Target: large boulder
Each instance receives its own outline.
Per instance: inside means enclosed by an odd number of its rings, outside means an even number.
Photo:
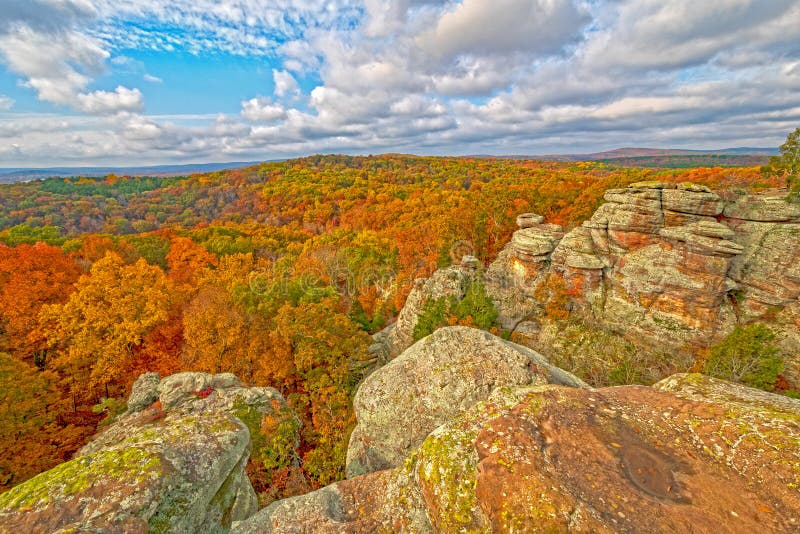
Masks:
[[[174,532],[227,532],[233,522],[244,519],[257,511],[257,497],[244,470],[252,447],[251,435],[261,431],[258,423],[265,417],[278,418],[293,417],[283,397],[273,388],[245,388],[235,376],[228,374],[182,373],[161,379],[152,372],[137,379],[130,397],[129,410],[79,452],[75,458],[0,495],[0,523],[7,532]]]
[[[487,398],[498,387],[553,383],[579,387],[585,385],[580,379],[549,364],[545,358],[529,349],[503,340],[484,331],[460,326],[443,328],[416,343],[401,355],[373,373],[359,387],[354,400],[354,409],[358,424],[351,435],[347,458],[347,473],[349,477],[400,465],[431,431],[479,401]]]
[[[414,482],[411,470],[403,468],[376,472],[355,478],[341,481],[304,495],[275,502],[233,528],[232,534],[277,534],[281,533],[302,534],[367,534],[396,532],[409,533],[433,533],[432,528],[422,495]]]
[[[800,528],[800,401],[697,375],[675,375],[651,387],[629,386],[593,390],[548,385],[522,388],[503,388],[430,434],[401,467],[344,481],[309,495],[280,501],[240,524],[235,533],[360,532],[718,532],[797,532]]]

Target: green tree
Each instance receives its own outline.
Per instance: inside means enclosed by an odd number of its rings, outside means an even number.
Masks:
[[[778,348],[774,345],[775,335],[773,331],[764,325],[758,323],[745,326],[736,326],[733,332],[720,342],[711,348],[710,355],[705,365],[705,373],[718,378],[739,382],[752,387],[768,390],[772,390],[783,367],[783,361],[779,354]]]
[[[798,175],[800,175],[800,128],[796,128],[793,132],[789,133],[785,143],[780,146],[780,155],[771,157],[769,163],[761,170],[766,174],[782,176],[786,179],[787,186],[792,190],[792,198],[796,200],[798,197],[800,183],[798,183]]]
[[[485,287],[481,282],[476,281],[469,284],[464,297],[460,300],[453,297],[444,297],[427,301],[424,305],[414,329],[413,336],[415,341],[427,336],[443,326],[456,324],[468,326],[488,331],[497,326],[498,312],[491,299],[486,292]]]

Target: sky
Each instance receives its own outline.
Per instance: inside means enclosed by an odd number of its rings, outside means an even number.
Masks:
[[[0,167],[38,167],[62,165],[132,165],[267,160],[321,153],[373,154],[391,152],[440,155],[582,153],[627,146],[684,148],[775,147],[800,123],[800,0],[126,0],[0,0]]]

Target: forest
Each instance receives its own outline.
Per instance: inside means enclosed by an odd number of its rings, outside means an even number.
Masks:
[[[394,320],[415,280],[470,253],[487,266],[510,239],[518,213],[534,212],[568,229],[588,218],[602,201],[603,191],[640,181],[693,182],[719,190],[756,190],[784,185],[781,178],[764,176],[757,167],[650,168],[614,166],[609,162],[562,163],[472,158],[443,158],[389,155],[369,157],[319,156],[184,177],[149,177],[57,178],[0,186],[0,493],[69,458],[109,417],[122,411],[132,383],[141,372],[152,371],[165,375],[185,370],[234,373],[248,384],[271,386],[282,392],[302,421],[300,447],[275,445],[273,456],[252,459],[249,471],[263,504],[280,497],[304,492],[342,478],[348,438],[354,424],[350,397],[372,362],[369,336]]]

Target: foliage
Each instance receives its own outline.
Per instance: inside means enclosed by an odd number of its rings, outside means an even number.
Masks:
[[[423,306],[421,312],[418,316],[416,324],[413,331],[413,340],[417,341],[429,335],[439,328],[446,325],[449,312],[450,304],[449,300],[445,297],[434,299],[429,299]]]
[[[303,466],[315,485],[324,485],[343,476],[344,462],[349,434],[355,423],[352,412],[351,397],[355,387],[350,371],[354,363],[365,358],[370,339],[339,307],[334,297],[326,297],[317,302],[302,302],[297,305],[285,304],[273,319],[273,329],[270,333],[270,352],[261,360],[262,368],[257,378],[282,385],[291,407],[307,423],[301,428]]]
[[[431,334],[437,329],[447,325],[459,324],[489,330],[497,326],[498,313],[482,282],[475,280],[468,284],[464,297],[460,299],[453,297],[444,297],[437,299],[430,299],[424,304],[413,332],[413,336],[415,341]]]
[[[80,274],[80,268],[58,248],[42,243],[31,245],[22,245],[12,248],[0,246],[0,343],[0,350],[6,350],[27,363],[44,366],[47,358],[46,341],[39,327],[38,318],[42,306],[64,302]]]
[[[54,365],[71,378],[70,386],[74,393],[84,397],[98,387],[121,383],[135,368],[135,349],[142,344],[144,336],[155,326],[168,318],[172,291],[171,285],[160,268],[148,265],[143,259],[129,266],[115,253],[109,252],[105,257],[94,264],[89,274],[81,277],[68,301],[63,304],[44,305],[42,313],[44,335],[55,352]]]
[[[766,175],[778,176],[786,180],[786,185],[791,191],[790,198],[797,201],[800,197],[800,128],[796,128],[793,132],[789,133],[785,142],[780,147],[780,155],[772,157],[767,165],[762,168],[762,173]]]
[[[10,246],[14,246],[24,244],[34,244],[39,242],[49,244],[60,244],[65,241],[59,228],[52,226],[40,226],[36,227],[25,224],[22,224],[8,228],[0,233],[0,242]]]
[[[0,353],[0,419],[3,423],[0,427],[0,489],[30,477],[58,463],[60,458],[53,446],[47,443],[47,434],[41,430],[54,422],[54,413],[48,413],[48,407],[56,403],[58,398],[56,387],[58,377],[51,373],[41,373],[28,365],[13,358],[7,354]],[[37,391],[37,395],[30,395],[30,390]]]
[[[62,400],[57,385],[60,378],[52,372],[39,370],[4,353],[0,354],[0,492],[68,459],[74,451],[84,443],[93,428],[60,423],[58,415]]]
[[[258,462],[266,500],[304,491],[342,477],[347,441],[354,422],[350,397],[369,364],[369,334],[392,322],[418,277],[430,275],[437,264],[452,261],[454,247],[465,247],[484,263],[493,259],[510,238],[518,213],[534,211],[568,228],[589,217],[602,200],[604,190],[643,180],[690,181],[718,188],[755,189],[783,184],[781,176],[761,176],[755,168],[646,169],[613,167],[600,163],[561,163],[478,158],[439,158],[390,155],[375,157],[318,156],[186,177],[156,178],[121,177],[52,179],[0,186],[0,244],[0,275],[0,351],[10,354],[8,381],[20,410],[0,412],[0,428],[14,429],[23,416],[26,430],[18,434],[21,457],[9,464],[11,485],[73,452],[94,429],[99,417],[89,409],[105,397],[108,405],[122,401],[139,372],[154,371],[164,375],[187,370],[233,372],[250,383],[275,387],[285,395],[302,423],[298,444],[279,442]],[[497,316],[481,285],[473,285],[462,300],[429,301],[417,335],[445,324],[467,324],[490,330]],[[649,362],[620,358],[597,375],[605,382],[649,381]],[[547,288],[549,312],[566,315],[569,295],[555,282]],[[280,435],[288,436],[288,423],[274,420]]]
[[[720,342],[711,347],[709,357],[705,365],[705,373],[718,378],[739,382],[752,387],[768,390],[772,390],[783,367],[783,361],[779,355],[779,349],[774,345],[775,333],[764,324],[757,323],[744,326],[737,325],[734,330]]]

